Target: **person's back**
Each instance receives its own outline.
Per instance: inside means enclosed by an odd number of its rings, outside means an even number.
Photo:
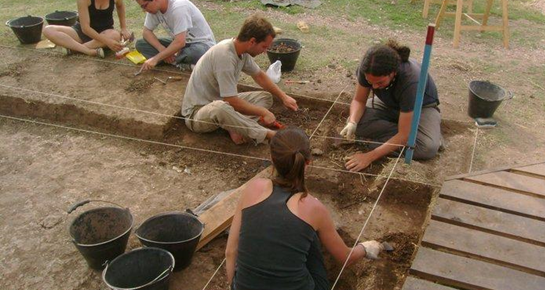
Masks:
[[[279,186],[274,186],[271,194],[263,201],[242,210],[242,219],[239,242],[239,249],[237,263],[237,273],[234,280],[235,289],[258,289],[262,290],[273,289],[295,290],[314,289],[328,289],[324,287],[315,287],[315,282],[308,269],[306,263],[308,259],[312,261],[318,258],[308,249],[315,248],[319,251],[319,240],[314,228],[291,212],[286,204],[292,195],[289,191]],[[322,284],[326,283],[326,287],[328,281],[317,281]]]
[[[305,169],[310,160],[310,143],[308,137],[301,128],[288,128],[279,131],[271,140],[271,159],[277,174],[273,180],[258,178],[252,179],[242,190],[241,197],[234,215],[226,250],[226,265],[228,281],[231,285],[231,290],[293,290],[320,290],[330,289],[321,249],[321,243],[338,262],[350,264],[364,257],[375,258],[383,248],[377,241],[362,242],[352,249],[348,248],[337,232],[332,219],[327,209],[320,201],[309,194],[305,184]]]

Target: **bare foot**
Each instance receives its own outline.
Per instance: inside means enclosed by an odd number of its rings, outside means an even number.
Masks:
[[[228,130],[230,136],[232,140],[235,144],[240,145],[246,143],[247,141],[244,136],[233,131],[230,131]]]

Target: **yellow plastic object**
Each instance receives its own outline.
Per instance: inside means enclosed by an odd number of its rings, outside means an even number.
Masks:
[[[136,50],[135,50],[126,54],[126,57],[135,64],[140,64],[147,60],[146,59],[141,53]]]

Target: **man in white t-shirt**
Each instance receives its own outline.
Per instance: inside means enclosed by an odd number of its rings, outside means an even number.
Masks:
[[[272,25],[265,19],[258,15],[254,15],[246,19],[236,39],[223,40],[206,52],[196,65],[192,73],[186,89],[182,103],[182,115],[188,128],[194,132],[202,133],[209,132],[222,128],[228,131],[232,139],[237,145],[250,140],[260,143],[273,137],[276,132],[269,128],[276,123],[276,118],[268,109],[274,104],[271,94],[279,98],[285,107],[294,111],[298,109],[297,102],[276,86],[254,61],[254,57],[266,51],[272,43],[276,35]],[[265,91],[238,93],[237,87],[240,71],[250,75]]]
[[[152,68],[162,61],[168,63],[182,67],[185,66],[195,65],[202,55],[211,47],[216,44],[213,33],[200,10],[189,0],[135,0],[146,13],[147,11],[143,31],[143,39],[139,39],[136,44],[136,49],[147,58],[142,69],[147,70]],[[160,25],[164,28],[170,37],[164,38],[158,38],[153,31]]]

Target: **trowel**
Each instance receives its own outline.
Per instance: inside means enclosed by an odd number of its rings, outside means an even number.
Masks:
[[[163,80],[159,78],[155,77],[153,78],[156,80],[162,83],[164,84],[162,85],[166,85],[169,80],[182,80],[183,78],[184,77],[180,77],[170,76],[165,79],[167,80]]]

